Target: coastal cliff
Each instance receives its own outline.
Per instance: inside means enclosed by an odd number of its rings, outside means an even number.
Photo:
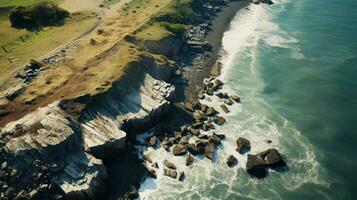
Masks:
[[[139,59],[128,64],[125,70],[125,75],[119,80],[113,83],[111,87],[106,91],[93,96],[86,95],[70,100],[61,100],[39,109],[14,122],[7,124],[1,131],[1,138],[3,142],[1,150],[6,154],[6,164],[2,170],[11,174],[11,178],[6,185],[13,190],[13,195],[21,193],[29,193],[31,198],[47,198],[64,197],[68,199],[87,199],[102,196],[104,192],[104,187],[107,174],[105,167],[101,159],[121,150],[125,147],[127,137],[134,137],[136,132],[148,128],[168,113],[174,96],[174,87],[166,82],[174,69],[173,65],[168,62],[159,61],[152,56],[143,54]]]

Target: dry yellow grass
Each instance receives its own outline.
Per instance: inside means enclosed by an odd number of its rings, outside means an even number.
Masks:
[[[147,40],[156,41],[161,39],[172,35],[172,33],[167,30],[158,23],[152,23],[154,24],[149,24],[146,26],[141,28],[143,29],[136,34],[136,35],[139,40]]]

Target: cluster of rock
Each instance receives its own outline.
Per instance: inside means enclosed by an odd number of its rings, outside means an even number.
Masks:
[[[43,66],[43,63],[39,62],[35,60],[31,60],[29,64],[26,65],[24,69],[16,74],[15,78],[17,78],[22,79],[24,83],[30,83],[40,72]]]

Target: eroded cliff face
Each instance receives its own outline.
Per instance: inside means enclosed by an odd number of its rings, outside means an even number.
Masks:
[[[53,198],[62,196],[68,199],[87,199],[100,196],[105,190],[103,186],[107,175],[106,170],[101,159],[124,148],[127,137],[134,136],[137,131],[145,129],[151,126],[161,118],[168,113],[174,96],[174,87],[166,82],[173,70],[173,66],[167,62],[159,62],[151,56],[145,55],[138,60],[129,64],[126,69],[125,74],[121,79],[114,83],[110,89],[94,96],[84,96],[74,100],[65,100],[53,103],[37,110],[16,121],[7,124],[1,131],[1,137],[3,149],[6,154],[6,165],[3,171],[9,171],[6,185],[14,190],[14,195],[22,192],[31,194],[31,198],[44,198],[49,197]],[[79,115],[74,115],[69,111],[74,107],[79,108]],[[16,176],[11,176],[12,171],[16,171]]]

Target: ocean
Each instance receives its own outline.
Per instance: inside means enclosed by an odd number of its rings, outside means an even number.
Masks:
[[[192,167],[186,167],[184,157],[174,157],[162,149],[142,149],[144,154],[156,157],[162,170],[162,160],[168,159],[176,163],[179,171],[184,171],[186,175],[185,182],[180,182],[164,176],[160,172],[157,179],[146,179],[140,189],[141,199],[191,199],[195,200],[228,199],[294,199],[298,200],[303,199],[357,199],[357,195],[354,191],[357,187],[357,34],[357,1],[327,0],[275,0],[273,5],[249,5],[248,9],[242,9],[237,14],[223,38],[224,55],[221,61],[223,65],[222,74],[219,78],[225,82],[223,90],[231,94],[238,94],[242,100],[242,104],[230,106],[231,113],[225,115],[227,123],[215,131],[228,137],[218,149],[213,162],[202,157],[198,158]],[[239,137],[250,139],[252,148],[249,153],[254,154],[270,148],[276,148],[282,153],[289,167],[284,171],[269,170],[269,175],[264,179],[251,178],[245,170],[246,154],[241,155],[235,151],[235,140]],[[234,155],[240,161],[236,167],[229,168],[226,163],[228,155]],[[212,102],[202,101],[219,109],[220,100],[212,97]],[[271,144],[266,143],[271,140]]]

